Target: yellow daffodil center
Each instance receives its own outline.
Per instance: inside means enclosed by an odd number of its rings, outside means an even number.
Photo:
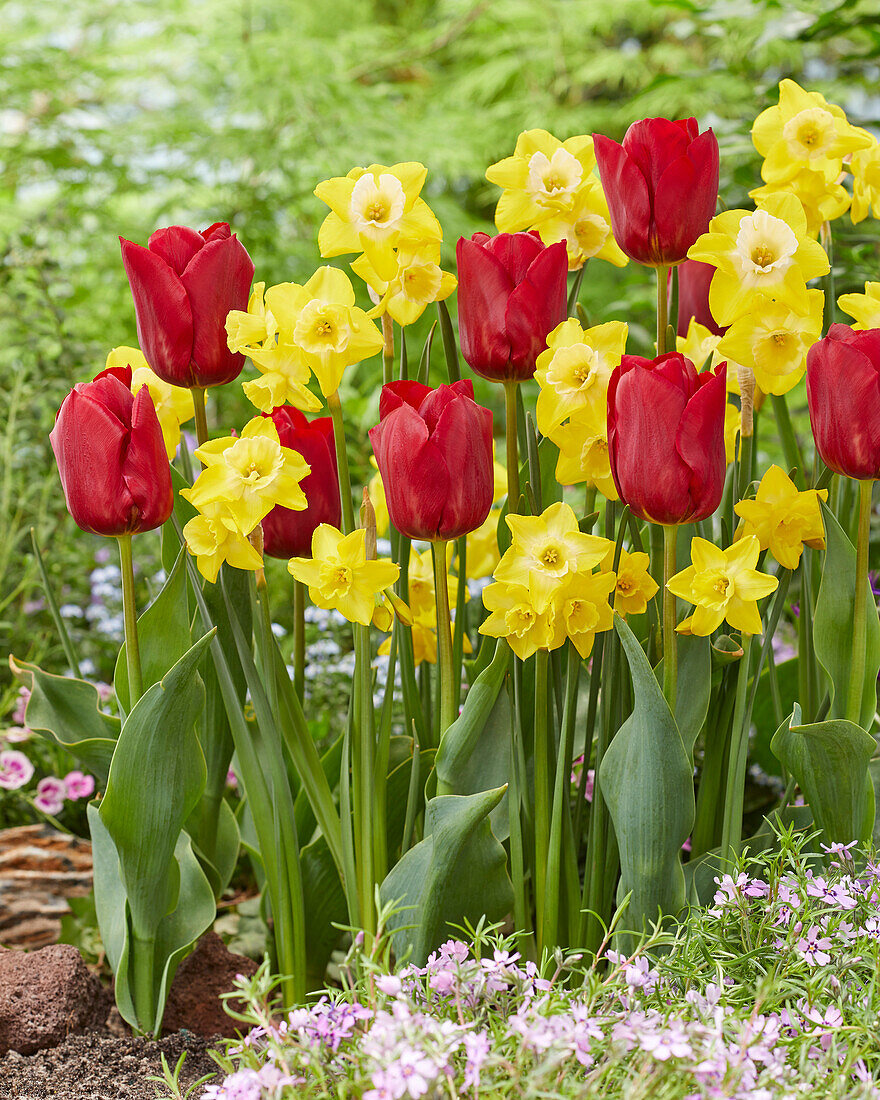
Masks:
[[[359,232],[377,239],[384,237],[390,231],[396,228],[404,212],[406,197],[401,181],[395,176],[389,173],[381,173],[378,178],[372,173],[365,173],[356,182],[352,192],[350,203],[350,216],[355,229]]]
[[[519,605],[509,610],[505,616],[505,620],[510,632],[515,635],[521,637],[527,633],[533,626],[536,619],[536,615],[533,609],[523,605]]]
[[[547,371],[547,384],[557,391],[558,395],[563,396],[586,390],[601,378],[601,364],[600,357],[594,349],[585,344],[577,344],[567,347],[560,348],[556,353]]]
[[[225,454],[226,463],[242,482],[242,487],[261,489],[270,483],[280,469],[282,462],[281,448],[269,438],[240,438]]]
[[[606,242],[610,233],[610,227],[607,221],[598,215],[594,214],[585,214],[576,221],[572,227],[573,243],[587,256],[595,255]]]
[[[575,598],[568,600],[565,615],[567,628],[570,633],[585,633],[595,628],[598,622],[598,614],[594,604],[586,600]]]
[[[543,198],[557,200],[572,193],[581,182],[583,175],[583,168],[580,162],[564,148],[560,147],[554,151],[552,158],[548,158],[545,153],[538,151],[532,154],[528,167],[527,190],[539,204]]]
[[[294,342],[308,354],[325,355],[333,352],[340,353],[345,350],[349,342],[350,328],[345,308],[313,299],[303,309],[297,321],[294,331]]]
[[[752,287],[780,281],[791,266],[798,247],[797,237],[791,228],[781,219],[773,216],[762,210],[758,210],[754,214],[745,216],[742,220],[737,235],[733,257],[739,268],[743,284]]]
[[[815,159],[822,156],[834,141],[835,135],[834,117],[827,111],[817,107],[802,110],[791,118],[782,128],[782,135],[792,155],[799,158]]]
[[[409,301],[427,303],[435,300],[441,284],[442,274],[440,267],[435,263],[428,264],[413,264],[404,271],[401,281],[402,292]]]
[[[619,577],[616,584],[616,591],[623,596],[627,595],[632,591],[633,587],[632,583],[627,579],[623,577]]]
[[[554,568],[558,566],[560,558],[560,553],[557,547],[547,547],[541,555],[540,559],[544,565],[550,568]]]

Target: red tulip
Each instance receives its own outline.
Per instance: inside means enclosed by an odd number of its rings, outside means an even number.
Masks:
[[[728,329],[718,326],[711,313],[708,302],[709,285],[717,269],[713,265],[686,258],[676,269],[678,280],[678,301],[677,334],[682,337],[686,336],[691,319],[702,325],[715,335],[723,335]]]
[[[436,541],[454,539],[478,529],[487,518],[493,501],[492,413],[474,402],[470,379],[432,389],[415,382],[394,382],[383,386],[380,402],[380,422],[369,434],[383,481],[390,520],[408,538]]]
[[[469,238],[460,238],[457,246],[458,288],[458,321],[462,355],[476,373],[492,381],[520,381],[533,377],[537,356],[545,349],[548,334],[566,318],[568,261],[565,243],[560,241],[545,248],[536,232],[490,235],[480,232]]]
[[[320,524],[326,523],[338,528],[341,521],[341,506],[332,421],[331,417],[317,418],[309,421],[302,412],[290,406],[282,406],[263,416],[270,416],[278,432],[281,445],[299,453],[310,466],[310,472],[300,483],[308,503],[306,510],[294,510],[278,505],[262,520],[265,553],[276,558],[311,557],[312,534]]]
[[[146,385],[135,396],[115,371],[104,372],[92,382],[76,385],[61,405],[50,439],[59,470],[69,512],[81,529],[105,536],[119,536],[147,531],[162,525],[172,513],[173,497],[170,469],[158,417]]]
[[[700,135],[695,118],[675,121],[658,118],[639,121],[629,127],[621,145],[605,136],[593,134],[594,148],[601,181],[608,203],[614,237],[621,249],[636,262],[655,267],[676,264],[685,258],[688,250],[706,229],[716,207],[719,177],[719,153],[717,141],[711,128]]]
[[[611,470],[619,495],[638,517],[668,526],[707,518],[720,504],[726,472],[724,429],[726,397],[726,363],[713,372],[697,373],[692,363],[679,353],[671,353],[652,360],[626,354],[611,376],[608,392],[608,442]]]
[[[855,479],[863,480],[880,478],[880,329],[857,331],[844,324],[833,324],[824,338],[812,345],[807,354],[806,383],[810,420],[818,452],[826,465],[836,472]]]
[[[153,371],[167,383],[187,388],[217,386],[235,380],[244,365],[244,355],[228,351],[225,321],[230,310],[246,310],[254,268],[249,255],[225,223],[218,223],[201,233],[182,225],[154,231],[146,248],[120,238],[123,262],[134,299],[139,343]]]

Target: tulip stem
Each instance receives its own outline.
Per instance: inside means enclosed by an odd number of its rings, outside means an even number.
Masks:
[[[848,720],[859,725],[865,677],[868,574],[868,554],[873,480],[860,480],[859,485],[859,514],[856,553],[856,570],[853,615],[853,636],[849,686],[846,714]]]
[[[205,388],[195,387],[191,390],[193,401],[196,430],[198,445],[202,447],[208,440],[208,433],[206,409],[206,392]]]
[[[351,484],[346,445],[342,407],[337,390],[326,398],[332,421],[342,510],[343,534],[349,534],[355,529]]]
[[[305,663],[305,595],[306,587],[303,582],[294,579],[293,604],[293,645],[294,689],[302,705],[304,701]]]
[[[138,637],[132,550],[132,535],[118,536],[123,594],[125,646],[129,689],[129,711],[143,694],[141,666]]]
[[[664,694],[671,711],[675,715],[677,682],[676,596],[668,589],[668,582],[676,572],[677,526],[666,524],[663,528],[664,538],[663,640]]]
[[[668,266],[663,265],[656,268],[657,286],[657,353],[658,357],[667,353],[666,341],[668,317]]]
[[[516,381],[509,380],[504,382],[505,396],[507,467],[508,499],[507,504],[508,515],[518,513],[520,495],[517,424],[517,399],[518,385]]]
[[[440,721],[437,736],[438,743],[457,716],[458,704],[454,664],[446,563],[447,542],[442,540],[431,543],[434,571],[437,632],[440,709]]]

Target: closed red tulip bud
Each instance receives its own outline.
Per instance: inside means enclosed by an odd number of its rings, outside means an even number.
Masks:
[[[311,557],[312,534],[323,522],[339,529],[341,521],[341,507],[332,420],[329,416],[309,421],[302,412],[292,406],[281,406],[264,415],[271,418],[278,432],[281,445],[299,453],[309,465],[311,471],[300,483],[308,503],[305,510],[294,510],[278,505],[262,520],[265,553],[276,558]]]
[[[565,242],[559,242],[545,247],[536,232],[490,235],[480,232],[469,238],[460,238],[457,246],[459,335],[463,357],[477,374],[492,381],[523,381],[533,376],[538,355],[545,349],[548,334],[566,319],[568,262]]]
[[[810,420],[817,449],[824,463],[833,471],[858,480],[880,479],[880,329],[857,331],[844,324],[833,324],[824,338],[812,345],[807,354],[806,383]]]
[[[120,238],[123,262],[134,299],[139,344],[154,372],[167,383],[186,388],[204,388],[228,383],[236,378],[244,365],[244,356],[228,350],[225,322],[230,310],[246,310],[254,267],[247,252],[226,223],[217,223],[201,233],[184,226],[173,226],[153,232],[146,248]]]
[[[383,482],[390,520],[405,537],[434,541],[454,539],[478,529],[488,517],[493,498],[492,412],[474,402],[470,379],[432,389],[415,382],[394,382],[383,386],[380,402],[380,422],[369,434]]]
[[[653,267],[672,265],[684,260],[688,250],[706,229],[716,207],[719,178],[719,153],[717,141],[711,128],[699,134],[696,119],[672,120],[656,118],[643,120],[630,125],[621,144],[601,135],[593,134],[597,165],[609,208],[614,237],[621,249],[636,262]]]
[[[170,516],[174,502],[169,464],[158,416],[146,385],[134,396],[117,371],[107,371],[90,383],[76,385],[63,402],[50,436],[69,512],[81,529],[104,536],[130,535],[160,527]]]
[[[679,353],[671,353],[652,360],[626,354],[611,375],[608,392],[608,440],[610,467],[620,497],[638,517],[668,526],[702,520],[715,512],[721,500],[726,470],[724,431],[726,396],[726,363],[713,372],[698,373],[691,362]]]
[[[719,326],[712,316],[708,302],[709,285],[717,269],[713,265],[686,258],[676,269],[678,280],[678,302],[677,335],[686,337],[691,318],[715,335],[723,335],[728,329]]]

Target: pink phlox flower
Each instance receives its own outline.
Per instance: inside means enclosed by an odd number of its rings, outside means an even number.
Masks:
[[[401,979],[395,975],[381,975],[377,977],[375,983],[380,992],[388,996],[396,997],[401,995],[403,986]]]
[[[826,1051],[830,1048],[835,1029],[844,1024],[844,1016],[836,1005],[830,1005],[822,1013],[817,1007],[810,1007],[802,1008],[805,1022],[809,1021],[817,1026],[807,1031],[815,1034],[819,1039],[822,1050]]]
[[[751,898],[765,898],[769,896],[770,890],[769,885],[761,879],[751,879],[747,877],[745,882],[742,887],[742,891],[745,896]]]
[[[477,1032],[466,1031],[463,1039],[466,1057],[463,1086],[478,1091],[480,1086],[480,1080],[481,1070],[491,1051],[491,1045],[488,1033],[485,1029]]]
[[[263,1096],[262,1085],[257,1072],[251,1069],[242,1069],[227,1077],[220,1085],[208,1086],[204,1094],[207,1100],[262,1100]]]
[[[860,934],[867,937],[880,940],[880,918],[876,917],[872,917],[867,919],[860,930]]]
[[[22,685],[19,689],[17,697],[16,704],[11,717],[12,722],[17,725],[22,727],[26,727],[25,717],[28,703],[31,696],[30,689]]]
[[[93,794],[95,787],[95,780],[93,776],[75,770],[68,773],[63,780],[65,786],[67,798],[73,801],[89,797]]]
[[[405,1096],[415,1100],[426,1094],[439,1075],[441,1067],[437,1066],[434,1061],[418,1050],[411,1049],[402,1051],[395,1064],[385,1069],[385,1080],[397,1100]]]
[[[638,956],[628,963],[624,964],[623,972],[626,983],[630,989],[642,989],[646,994],[650,994],[656,987],[659,975],[655,969],[651,968],[648,959],[642,956]]]
[[[682,1024],[675,1022],[669,1022],[664,1026],[655,1031],[644,1032],[639,1037],[639,1047],[658,1061],[666,1061],[672,1058],[688,1058],[692,1056],[693,1051],[686,1031]]]
[[[4,750],[0,755],[0,788],[7,790],[16,790],[27,784],[34,774],[34,766],[25,754],[16,750]]]
[[[28,742],[33,736],[33,731],[26,727],[17,725],[6,728],[2,733],[2,739],[11,744]]]
[[[467,944],[461,941],[450,939],[441,945],[440,949],[440,956],[458,963],[462,963],[468,958],[469,952],[469,948]]]
[[[858,841],[853,841],[846,844],[836,842],[827,846],[823,843],[820,843],[821,848],[828,854],[837,857],[841,862],[834,860],[831,862],[831,866],[836,866],[851,865],[852,862],[851,849],[857,845]]]
[[[848,877],[844,877],[840,882],[832,886],[828,895],[828,900],[840,909],[849,910],[856,908],[859,902],[850,892],[853,885],[852,880]]]
[[[55,777],[45,777],[39,781],[34,799],[34,805],[44,813],[54,816],[62,810],[67,797],[66,785],[62,779]]]
[[[825,966],[832,959],[827,950],[833,946],[830,939],[820,936],[821,929],[816,926],[812,926],[805,937],[801,938],[796,945],[796,949],[803,957],[809,966]]]

